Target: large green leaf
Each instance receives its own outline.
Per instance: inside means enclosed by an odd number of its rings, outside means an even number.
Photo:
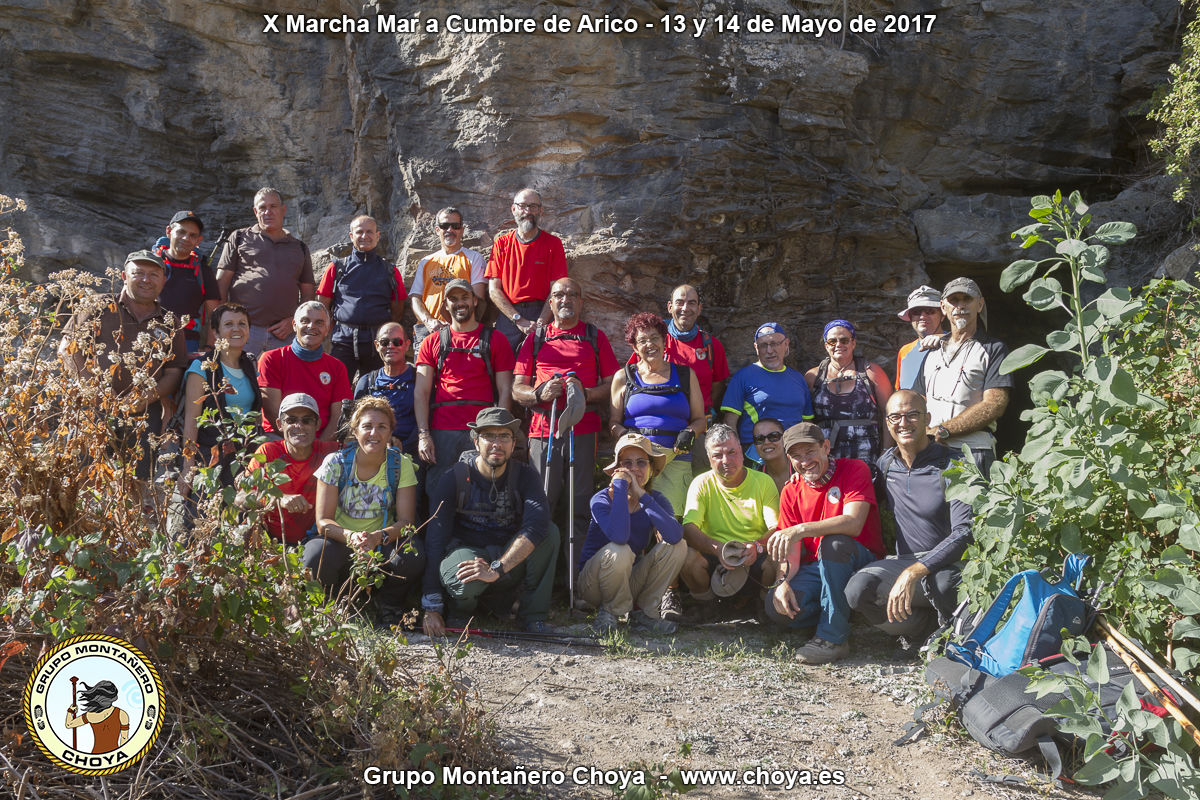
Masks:
[[[1037,362],[1047,353],[1050,352],[1048,348],[1032,344],[1027,344],[1008,354],[1001,364],[999,370],[1001,374],[1008,374]]]
[[[1023,298],[1028,304],[1038,310],[1044,311],[1056,307],[1065,307],[1061,299],[1062,289],[1060,282],[1051,277],[1043,277],[1035,280],[1031,283]]]
[[[1170,600],[1175,606],[1177,611],[1186,616],[1200,614],[1200,580],[1189,574],[1172,567],[1165,567],[1158,570],[1152,579],[1144,581],[1145,588]]]
[[[1031,197],[1031,207],[1035,209],[1048,209],[1053,208],[1054,203],[1050,196],[1046,195],[1039,195]]]
[[[1094,301],[1096,309],[1107,318],[1124,321],[1143,308],[1145,304],[1140,300],[1132,299],[1129,288],[1114,288],[1106,291]]]
[[[1079,338],[1077,332],[1072,329],[1054,331],[1048,334],[1046,338],[1046,342],[1050,349],[1057,352],[1068,352],[1076,350],[1079,345]]]
[[[1200,639],[1200,622],[1194,617],[1186,617],[1177,621],[1172,628],[1172,632],[1173,638],[1177,640],[1182,639],[1196,638]]]
[[[1133,223],[1125,222],[1109,222],[1101,225],[1090,238],[1105,244],[1122,244],[1137,236],[1137,228]]]
[[[1074,779],[1078,782],[1085,785],[1097,785],[1106,783],[1118,777],[1120,773],[1120,764],[1106,753],[1098,753],[1082,767],[1074,773]]]
[[[1098,685],[1102,685],[1108,683],[1109,679],[1109,675],[1107,653],[1103,647],[1095,647],[1089,658],[1086,671],[1087,676]]]
[[[1174,663],[1174,668],[1182,672],[1191,672],[1200,662],[1200,650],[1186,647],[1175,647],[1172,652],[1172,656]]]
[[[1007,293],[1012,291],[1027,282],[1036,272],[1038,262],[1026,259],[1022,259],[1013,262],[1003,271],[999,281],[1001,290]]]
[[[1030,381],[1029,386],[1031,393],[1035,399],[1040,395],[1048,395],[1056,399],[1061,399],[1069,387],[1069,377],[1061,371],[1045,371],[1035,376]],[[1027,440],[1027,446],[1034,437],[1031,435]]]
[[[1056,252],[1067,257],[1078,257],[1087,249],[1088,245],[1084,241],[1077,239],[1065,239],[1056,245]]]
[[[1084,377],[1096,384],[1100,390],[1100,395],[1105,398],[1129,405],[1135,405],[1138,401],[1138,395],[1131,376],[1121,368],[1119,362],[1115,357],[1101,356],[1092,360],[1084,372]]]

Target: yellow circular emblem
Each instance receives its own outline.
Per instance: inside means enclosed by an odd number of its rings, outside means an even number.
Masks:
[[[101,635],[76,636],[57,645],[38,661],[23,693],[23,709],[27,725],[39,749],[56,764],[73,773],[91,776],[112,774],[128,768],[144,757],[157,739],[163,724],[163,683],[154,665],[136,648],[119,638]]]

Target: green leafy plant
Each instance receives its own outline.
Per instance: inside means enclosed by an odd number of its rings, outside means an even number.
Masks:
[[[1160,717],[1142,707],[1136,691],[1136,680],[1127,683],[1117,701],[1114,715],[1107,714],[1097,690],[1111,682],[1107,656],[1104,647],[1094,647],[1088,659],[1083,674],[1060,674],[1029,666],[1020,671],[1031,679],[1027,691],[1041,698],[1051,694],[1065,694],[1064,698],[1051,707],[1047,713],[1058,718],[1059,732],[1077,737],[1082,744],[1081,758],[1085,765],[1072,774],[1073,781],[1086,785],[1114,784],[1105,795],[1106,800],[1146,797],[1152,789],[1168,797],[1189,800],[1195,796],[1195,787],[1200,784],[1200,773],[1183,744],[1191,741],[1175,719]],[[1072,664],[1079,666],[1074,643],[1064,644],[1063,654]]]
[[[1028,380],[1034,406],[1021,415],[1031,426],[1022,448],[994,465],[985,476],[969,458],[948,470],[948,496],[971,504],[976,514],[975,540],[964,561],[963,591],[976,607],[986,602],[1015,570],[1054,566],[1071,552],[1087,552],[1095,559],[1087,574],[1092,585],[1102,584],[1099,599],[1111,622],[1169,654],[1177,670],[1194,673],[1200,661],[1194,642],[1200,633],[1200,572],[1194,556],[1200,549],[1200,308],[1200,291],[1184,282],[1155,281],[1136,297],[1127,289],[1103,287],[1110,245],[1126,243],[1137,233],[1131,224],[1111,222],[1095,226],[1081,195],[1060,193],[1031,199],[1031,224],[1012,233],[1024,249],[1052,249],[1044,258],[1015,260],[1003,273],[1000,284],[1008,292],[1025,286],[1024,300],[1037,310],[1065,315],[1064,326],[1046,336],[1045,344],[1028,344],[1014,350],[1000,367],[1008,373],[1034,364],[1051,352],[1073,368],[1042,371]]]

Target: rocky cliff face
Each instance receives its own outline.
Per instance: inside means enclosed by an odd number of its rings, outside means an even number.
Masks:
[[[373,213],[386,229],[389,249],[409,268],[436,244],[429,224],[438,207],[457,204],[468,218],[468,244],[485,248],[508,224],[509,198],[524,184],[544,192],[548,227],[565,238],[572,269],[584,282],[592,316],[615,334],[629,312],[661,307],[671,286],[685,280],[701,287],[708,326],[722,336],[738,364],[750,357],[749,331],[771,318],[792,328],[798,367],[817,363],[821,325],[839,315],[861,324],[860,346],[881,359],[908,335],[895,313],[912,287],[970,273],[992,288],[992,327],[1002,335],[1021,325],[1019,300],[999,298],[994,276],[1015,255],[1006,233],[1022,224],[1028,194],[1080,187],[1091,200],[1113,200],[1113,216],[1151,226],[1149,240],[1168,250],[1180,222],[1166,192],[1153,181],[1116,200],[1144,166],[1146,125],[1139,112],[1171,60],[1179,8],[1173,0],[975,0],[918,0],[904,4],[914,16],[906,33],[780,33],[783,17],[874,19],[882,29],[894,4],[878,0],[850,2],[625,3],[609,13],[640,26],[621,35],[429,33],[263,34],[264,15],[281,13],[276,3],[0,0],[0,191],[28,199],[31,212],[20,221],[35,277],[66,265],[100,269],[158,235],[173,211],[191,207],[207,219],[210,233],[251,223],[250,200],[257,185],[274,184],[289,194],[288,225],[318,250],[342,240],[351,214]],[[461,3],[325,2],[306,10],[313,17],[375,18],[378,14],[443,21],[464,11]],[[472,6],[476,17],[602,17],[604,12],[558,0],[539,4]],[[661,18],[708,21],[704,33],[664,33]],[[771,34],[748,32],[754,15],[777,22]],[[717,15],[737,15],[740,31],[717,31]],[[1144,273],[1150,262],[1131,259],[1125,268]]]

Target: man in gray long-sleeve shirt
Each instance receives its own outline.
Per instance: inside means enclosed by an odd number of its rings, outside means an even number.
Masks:
[[[956,454],[945,446],[931,440],[927,433],[929,417],[924,397],[909,390],[899,390],[889,398],[885,420],[897,446],[885,452],[877,463],[885,478],[887,499],[897,522],[897,555],[872,563],[854,574],[844,590],[849,605],[886,633],[901,637],[900,646],[904,656],[915,656],[924,639],[939,625],[950,619],[957,604],[957,588],[960,581],[961,558],[971,540],[972,510],[963,502],[946,500],[943,473]]]
[[[424,632],[432,637],[445,634],[443,588],[449,594],[452,613],[473,614],[481,595],[491,590],[516,590],[519,607],[518,617],[525,630],[538,633],[553,632],[546,622],[559,546],[559,531],[550,520],[545,492],[536,471],[526,463],[511,460],[519,423],[506,408],[484,408],[468,426],[477,451],[464,452],[462,460],[444,475],[430,494],[431,507],[435,512],[428,524],[426,543],[427,564],[423,588]]]

